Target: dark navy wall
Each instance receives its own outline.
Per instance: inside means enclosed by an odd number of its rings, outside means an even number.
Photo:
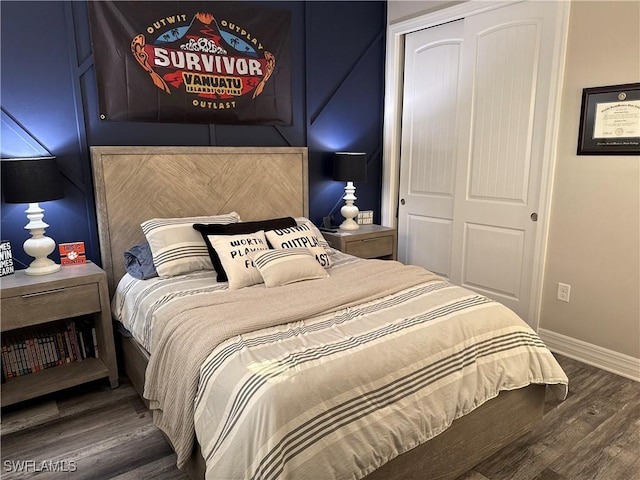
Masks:
[[[98,118],[98,103],[86,4],[82,2],[23,2],[2,0],[1,5],[1,71],[0,80],[2,133],[0,151],[3,158],[52,154],[56,156],[65,181],[65,199],[43,203],[46,221],[51,225],[46,233],[58,242],[85,241],[88,259],[100,263],[89,151],[91,145],[202,145],[225,146],[309,146],[309,176],[310,218],[319,224],[323,215],[339,213],[344,186],[331,180],[332,153],[339,150],[364,151],[368,154],[368,181],[357,185],[358,207],[376,211],[375,222],[379,220],[380,202],[386,2],[355,1],[259,2],[262,7],[291,10],[292,27],[291,42],[293,66],[293,124],[287,127],[105,122]],[[31,260],[22,251],[21,245],[29,234],[24,230],[26,205],[11,205],[1,204],[1,238],[11,241],[18,268]]]

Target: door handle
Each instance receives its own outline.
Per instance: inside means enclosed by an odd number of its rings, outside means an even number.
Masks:
[[[405,203],[405,199],[401,199],[400,202],[401,205],[405,205],[406,201]]]
[[[533,222],[537,222],[538,218],[538,214],[536,212],[532,212],[534,213],[531,213],[530,217]]]

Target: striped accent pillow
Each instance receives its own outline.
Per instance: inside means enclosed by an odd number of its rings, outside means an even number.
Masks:
[[[276,249],[254,252],[250,254],[267,287],[275,287],[301,281],[315,279],[325,278],[329,276],[325,269],[317,262],[314,255],[307,248],[292,248],[288,249]]]
[[[141,226],[149,244],[153,257],[153,261],[159,276],[165,278],[200,270],[214,270],[204,240],[198,231],[193,228],[193,223],[214,223],[223,224],[236,223],[241,219],[235,211],[224,215],[175,218],[156,218],[143,222]]]

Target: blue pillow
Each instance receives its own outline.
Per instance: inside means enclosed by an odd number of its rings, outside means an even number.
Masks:
[[[126,271],[134,278],[144,280],[158,276],[153,260],[152,253],[148,242],[145,241],[124,252],[125,266]]]

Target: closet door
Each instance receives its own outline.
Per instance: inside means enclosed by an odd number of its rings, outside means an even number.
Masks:
[[[454,22],[406,35],[405,52],[405,77],[403,97],[402,146],[401,152],[399,223],[399,260],[405,263],[420,265],[447,278],[451,275],[451,264],[456,161],[458,144],[457,135],[457,117],[464,20]]]
[[[452,206],[452,211],[430,209],[423,217],[413,213],[413,206],[405,212],[400,208],[399,235],[404,241],[399,246],[399,257],[446,275],[453,282],[474,289],[507,305],[525,319],[529,319],[537,214],[548,114],[556,32],[556,20],[559,10],[558,2],[522,2],[464,18],[458,58],[459,64],[456,95],[448,94],[448,109],[458,113],[446,131],[454,131],[454,137],[447,149],[455,153],[448,160],[446,167],[439,163],[433,168],[433,152],[425,148],[409,158],[409,171],[405,163],[404,149],[416,151],[417,138],[441,137],[439,130],[448,122],[414,123],[414,118],[429,118],[428,112],[403,117],[400,199],[407,205],[419,200],[411,194],[413,185],[429,185],[445,171],[453,173],[451,192],[436,191],[423,196],[438,196]],[[447,108],[437,103],[423,102],[419,108],[439,112]],[[407,72],[406,85],[419,81],[414,72]],[[405,144],[405,130],[410,130],[406,137],[413,140]],[[418,108],[405,103],[404,109]],[[445,238],[450,238],[446,252]],[[405,93],[405,101],[413,102]]]

